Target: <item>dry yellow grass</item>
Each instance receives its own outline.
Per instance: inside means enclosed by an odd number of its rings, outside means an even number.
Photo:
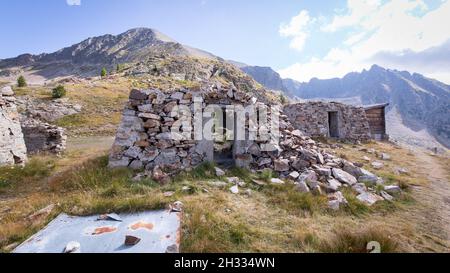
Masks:
[[[44,172],[35,172],[11,187],[0,187],[0,247],[5,251],[11,251],[10,244],[21,242],[42,227],[60,212],[81,215],[110,212],[128,212],[165,207],[169,203],[180,200],[185,204],[181,247],[183,252],[363,252],[368,241],[381,241],[383,251],[394,252],[436,252],[449,250],[447,242],[441,233],[432,232],[441,224],[429,225],[423,222],[434,219],[424,219],[424,214],[430,214],[419,201],[401,200],[392,205],[383,205],[362,211],[360,209],[331,212],[322,206],[320,197],[306,197],[287,188],[269,186],[261,188],[249,183],[250,195],[233,195],[226,189],[219,189],[210,185],[208,181],[217,180],[207,166],[186,175],[180,176],[171,184],[162,187],[151,181],[131,182],[132,172],[125,170],[110,171],[105,168],[106,158],[98,155],[106,152],[107,147],[77,146],[61,159],[40,157],[39,162],[48,162],[49,176]],[[410,168],[411,175],[391,178],[403,180],[407,183],[426,185],[427,177],[416,169],[422,163],[405,149],[398,149],[387,143],[374,143],[369,145],[377,150],[390,153],[393,158],[386,169],[397,165]],[[33,222],[26,220],[27,216],[50,204],[57,204],[56,208],[50,216]],[[335,151],[358,161],[364,153],[348,144]],[[252,175],[235,169],[229,175],[240,175],[247,181]],[[163,196],[164,191],[174,191],[175,195],[169,198]],[[414,186],[410,191],[413,198],[417,198]],[[184,191],[182,186],[188,186],[192,190]],[[386,171],[373,171],[383,176]],[[36,170],[48,167],[35,166]]]

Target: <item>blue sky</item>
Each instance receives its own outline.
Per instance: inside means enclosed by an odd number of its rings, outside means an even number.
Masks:
[[[0,7],[2,14],[0,18],[0,34],[2,38],[0,45],[0,58],[13,57],[23,53],[33,53],[52,52],[90,37],[106,34],[118,34],[134,27],[153,27],[182,43],[206,50],[224,58],[244,62],[252,65],[271,66],[284,76],[307,82],[311,77],[328,78],[370,67],[374,62],[389,67],[419,72],[450,82],[450,64],[443,62],[441,54],[448,52],[450,35],[448,30],[450,14],[450,2],[439,0],[424,1],[418,0],[344,0],[340,1],[332,0],[315,1],[297,0],[284,1],[268,0],[126,0],[1,0]],[[430,65],[423,68],[423,52],[428,52],[427,61],[431,51],[441,62],[437,69]],[[408,62],[402,60],[408,55]]]

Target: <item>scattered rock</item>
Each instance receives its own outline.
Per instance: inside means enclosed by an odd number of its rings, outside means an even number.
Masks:
[[[358,193],[359,194],[361,194],[367,192],[367,188],[365,184],[361,183],[357,183],[352,186],[352,189]]]
[[[181,212],[183,210],[184,206],[184,205],[181,201],[177,201],[175,202],[171,205],[170,206],[170,210],[173,212]]]
[[[389,186],[385,186],[384,189],[386,192],[393,195],[400,194],[402,190],[401,189],[399,186],[393,185],[387,185]]]
[[[289,174],[289,178],[295,180],[298,178],[299,178],[300,174],[296,171],[294,171]]]
[[[237,185],[234,186],[230,188],[230,192],[234,194],[238,194],[239,193],[239,189]]]
[[[380,162],[376,161],[374,162],[371,163],[371,164],[374,169],[378,170],[383,168],[384,166],[384,164]]]
[[[234,184],[238,184],[240,181],[241,180],[237,177],[228,177],[225,179],[229,182],[227,183]]]
[[[295,184],[295,187],[299,192],[306,193],[310,192],[310,190],[306,183],[304,181],[300,181]]]
[[[366,156],[365,155],[362,159],[367,162],[370,162],[372,160],[368,157]]]
[[[265,186],[267,183],[263,181],[255,179],[253,179],[252,182],[259,186]]]
[[[285,159],[277,159],[279,160],[274,160],[274,170],[280,172],[289,171],[289,160]]]
[[[394,199],[394,197],[390,195],[386,192],[385,191],[381,191],[380,193],[381,197],[382,197],[386,200],[389,201],[393,201]]]
[[[11,86],[6,86],[2,88],[0,94],[4,96],[12,96],[14,95],[14,91],[12,90]]]
[[[388,161],[389,160],[391,160],[391,156],[389,154],[385,153],[381,153],[380,158],[380,159]]]
[[[157,182],[161,184],[166,184],[170,179],[168,175],[169,174],[164,173],[160,167],[159,166],[155,166],[152,173],[152,178]]]
[[[327,186],[327,190],[331,192],[335,192],[339,190],[340,187],[342,187],[342,184],[337,180],[333,178],[331,178],[327,180],[328,184]]]
[[[341,205],[345,205],[349,203],[348,202],[341,192],[336,192],[332,194],[327,195],[329,200],[328,203],[328,207],[331,209],[336,211],[339,210]]]
[[[273,184],[276,184],[281,185],[286,183],[282,180],[277,178],[273,178],[269,181]]]
[[[225,175],[225,171],[224,171],[221,169],[217,167],[215,167],[215,170],[216,176],[220,177]]]
[[[394,172],[395,174],[408,175],[409,173],[409,172],[406,168],[402,168],[396,167],[395,169],[394,167]]]
[[[357,199],[363,203],[369,206],[371,206],[377,202],[380,201],[384,200],[383,198],[375,194],[368,192],[364,192],[366,193],[362,193],[357,196]]]

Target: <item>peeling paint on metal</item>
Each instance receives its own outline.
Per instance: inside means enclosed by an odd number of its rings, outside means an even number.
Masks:
[[[180,238],[181,234],[181,213],[175,213],[168,211],[150,211],[141,213],[119,215],[123,222],[112,222],[109,220],[98,220],[98,215],[86,217],[74,217],[62,214],[55,219],[46,227],[34,235],[16,248],[13,252],[18,253],[62,253],[69,242],[73,241],[79,242],[83,253],[165,253],[168,248],[175,245],[177,250],[179,249]],[[132,235],[141,239],[140,243],[133,246],[125,246],[124,241],[127,235]]]
[[[131,230],[146,229],[150,231],[154,228],[154,225],[152,223],[148,223],[143,221],[139,221],[139,222],[134,223],[129,227]]]

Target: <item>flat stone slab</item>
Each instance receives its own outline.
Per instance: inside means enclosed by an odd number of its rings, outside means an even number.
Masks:
[[[120,214],[118,218],[122,221],[108,219],[104,220],[98,215],[85,217],[75,217],[64,214],[61,214],[51,222],[47,226],[20,245],[12,252],[17,253],[63,253],[68,244],[79,243],[81,253],[168,253],[179,252],[179,245],[181,233],[181,213],[167,211],[153,211],[131,214]],[[127,236],[131,236],[141,239],[136,245],[130,246],[125,246],[125,240]]]

